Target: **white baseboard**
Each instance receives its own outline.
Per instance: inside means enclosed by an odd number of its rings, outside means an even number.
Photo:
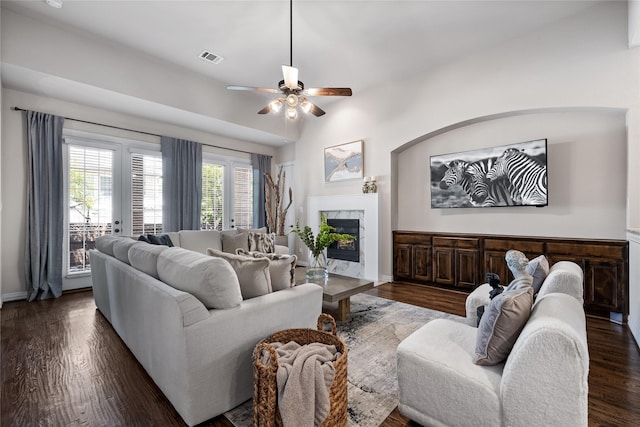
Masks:
[[[640,322],[637,322],[635,318],[630,315],[629,315],[627,320],[627,324],[635,340],[637,345],[640,347]]]
[[[26,290],[21,292],[16,292],[3,294],[2,297],[3,302],[7,302],[21,300],[26,300],[27,298],[27,294]]]
[[[394,281],[393,280],[393,276],[381,275],[379,277],[382,282],[381,284]]]

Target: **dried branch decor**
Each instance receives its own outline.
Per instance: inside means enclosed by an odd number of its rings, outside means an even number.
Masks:
[[[276,236],[285,236],[285,218],[288,210],[292,203],[293,196],[291,187],[289,187],[288,193],[289,197],[289,201],[285,208],[284,203],[286,175],[282,166],[280,166],[277,178],[275,182],[269,172],[264,174],[266,179],[265,184],[265,208],[267,219],[267,225],[270,232],[275,232]]]

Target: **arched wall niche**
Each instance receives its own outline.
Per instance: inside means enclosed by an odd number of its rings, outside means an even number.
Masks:
[[[391,230],[402,230],[593,238],[625,239],[627,204],[627,109],[595,107],[564,107],[560,108],[540,108],[503,112],[464,120],[429,132],[398,147],[391,152]],[[434,209],[430,208],[429,171],[429,156],[526,141],[541,138],[548,139],[549,206],[543,208],[525,207],[464,209]]]

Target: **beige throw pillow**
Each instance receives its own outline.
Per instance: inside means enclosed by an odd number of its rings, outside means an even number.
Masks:
[[[214,257],[218,257],[225,260],[230,263],[238,278],[243,299],[248,299],[267,294],[272,292],[271,280],[269,270],[269,260],[265,258],[253,258],[224,252],[209,248],[207,254]]]
[[[237,249],[243,249],[248,251],[249,248],[248,243],[248,232],[238,232],[234,233],[230,232],[224,232],[220,235],[222,236],[222,251],[231,254],[235,254]]]
[[[473,358],[474,363],[480,365],[494,365],[504,361],[508,356],[520,333],[524,327],[530,315],[533,302],[533,290],[529,285],[528,287],[505,291],[494,298],[482,317],[477,331],[476,348]]]
[[[297,259],[296,255],[267,254],[259,252],[248,252],[238,248],[237,254],[243,256],[249,256],[255,258],[266,258],[270,260],[269,270],[272,288],[274,292],[295,286],[295,271]]]

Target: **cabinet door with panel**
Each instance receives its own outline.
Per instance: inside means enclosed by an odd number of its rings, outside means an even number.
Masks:
[[[412,253],[413,245],[409,244],[398,244],[398,243],[394,245],[394,260],[395,274],[397,278],[412,278],[413,263],[412,260]]]
[[[434,262],[433,269],[433,280],[437,283],[445,285],[454,285],[455,281],[455,248],[435,247],[433,249],[433,258]]]
[[[480,254],[478,250],[470,249],[456,249],[456,287],[469,289],[473,289],[477,286],[481,284],[480,280],[478,267],[479,265],[479,256]]]
[[[584,296],[586,308],[596,310],[619,312],[623,311],[623,306],[624,296],[621,287],[617,285],[623,280],[624,268],[623,264],[612,260],[594,259],[589,259],[584,263],[586,264],[585,275],[585,294]]]
[[[413,245],[413,277],[418,280],[427,281],[432,281],[432,249],[430,246],[420,245]]]

